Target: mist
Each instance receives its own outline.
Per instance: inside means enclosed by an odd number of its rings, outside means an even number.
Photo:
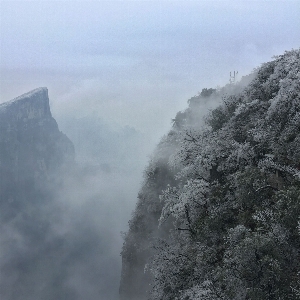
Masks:
[[[55,188],[49,187],[52,201],[35,211],[30,207],[23,210],[13,222],[5,223],[1,228],[0,266],[7,266],[5,274],[0,274],[0,282],[5,288],[5,300],[71,299],[102,300],[117,300],[121,271],[122,232],[128,231],[128,223],[137,201],[137,196],[143,180],[143,172],[160,140],[170,129],[177,112],[186,109],[188,99],[198,94],[204,88],[217,88],[229,83],[229,73],[238,70],[240,79],[262,63],[287,50],[299,47],[300,22],[299,17],[300,5],[297,1],[255,1],[114,1],[8,1],[0,0],[0,104],[38,87],[46,86],[49,91],[51,112],[61,130],[75,145],[75,163],[66,173],[56,174]],[[202,105],[203,116],[219,103],[219,99]],[[26,232],[19,229],[25,215],[32,221]],[[34,229],[38,223],[46,227],[35,235]],[[30,245],[29,241],[41,235],[40,241]]]
[[[134,206],[142,177],[142,170],[148,158],[144,156],[143,152],[147,143],[144,136],[133,128],[107,124],[94,114],[79,118],[74,117],[64,118],[61,127],[73,141],[76,150],[76,171],[63,180],[63,184],[58,193],[59,202],[65,204],[67,209],[64,214],[64,222],[59,229],[68,232],[76,238],[77,242],[74,248],[80,245],[78,257],[74,257],[68,278],[68,282],[76,293],[78,299],[118,299],[118,293],[121,270],[121,260],[120,253],[123,243],[122,232],[127,231],[127,224]],[[65,250],[72,253],[74,245]]]
[[[92,115],[78,119],[70,116],[64,119],[63,127],[73,141],[73,145],[66,136],[60,132],[48,109],[42,114],[38,114],[38,104],[43,108],[46,101],[47,90],[43,88],[27,97],[22,95],[19,102],[14,101],[0,107],[1,122],[0,127],[1,141],[0,148],[1,208],[0,267],[1,271],[0,290],[1,298],[14,300],[37,299],[118,299],[118,290],[121,269],[120,250],[123,242],[120,231],[125,230],[138,190],[138,178],[141,178],[142,153],[143,136],[131,127],[109,126],[97,117]],[[24,101],[31,101],[32,106],[26,113],[26,108],[30,103]],[[73,146],[77,149],[74,158]],[[16,114],[11,116],[9,112]]]

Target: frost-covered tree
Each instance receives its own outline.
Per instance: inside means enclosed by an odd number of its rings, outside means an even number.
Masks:
[[[150,188],[151,193],[156,192],[155,197],[150,200],[141,200],[138,205],[143,206],[145,211],[156,205],[157,229],[146,244],[149,250],[147,258],[145,272],[151,274],[149,298],[158,300],[231,299],[241,300],[252,299],[297,299],[299,294],[300,248],[299,222],[300,214],[300,50],[292,50],[263,65],[252,73],[250,82],[245,88],[238,84],[228,86],[218,90],[207,90],[190,100],[188,109],[176,116],[171,134],[164,147],[172,144],[172,149],[164,158],[165,165],[168,170],[168,180],[162,179],[163,185],[157,190]],[[202,122],[201,104],[212,97],[222,99],[222,104],[214,110]],[[136,238],[131,244],[140,246],[145,239]],[[137,208],[132,219],[135,220],[141,209]],[[143,216],[143,220],[136,222],[139,227],[148,217]],[[130,244],[125,240],[124,249],[128,249]],[[126,237],[131,237],[133,232],[132,227]],[[151,180],[146,180],[147,187]]]

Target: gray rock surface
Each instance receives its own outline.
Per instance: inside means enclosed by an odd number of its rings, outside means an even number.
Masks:
[[[22,201],[26,196],[26,190],[33,192],[45,188],[47,181],[60,168],[67,164],[72,162],[74,158],[74,148],[71,142],[64,134],[59,131],[57,123],[51,114],[47,88],[39,88],[0,105],[0,205],[6,207],[1,214],[11,211],[10,207],[14,203]]]
[[[54,278],[59,278],[55,272],[59,272],[59,267],[53,268],[60,262],[54,253],[62,255],[63,251],[63,240],[54,233],[53,226],[62,219],[62,209],[56,202],[55,196],[59,186],[61,178],[74,163],[74,148],[71,142],[59,129],[57,124],[50,111],[48,93],[47,88],[39,88],[0,105],[0,258],[0,299],[6,300],[65,299],[63,294],[61,299],[59,295],[65,293],[66,298],[68,292],[60,288],[55,288]]]

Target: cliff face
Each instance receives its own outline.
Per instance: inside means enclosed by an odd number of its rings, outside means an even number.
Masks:
[[[57,124],[50,111],[48,93],[47,88],[38,88],[15,99],[0,105],[0,203],[2,207],[1,214],[6,214],[13,213],[13,205],[20,204],[24,201],[24,198],[31,197],[41,189],[46,188],[47,180],[60,168],[64,165],[72,162],[74,155],[73,145],[67,137],[59,131]]]
[[[53,226],[61,220],[61,210],[55,199],[60,180],[68,167],[73,166],[74,150],[72,143],[64,134],[59,131],[58,126],[50,111],[47,88],[39,88],[10,101],[0,105],[0,243],[1,247],[0,262],[0,298],[8,300],[27,299],[57,299],[57,289],[51,286],[51,277],[50,266],[57,264],[54,253],[62,250],[63,244],[53,231]],[[54,291],[49,292],[49,286]]]
[[[138,201],[135,212],[132,218],[129,222],[129,231],[125,238],[124,245],[122,252],[122,266],[121,279],[119,291],[121,300],[142,300],[147,299],[148,293],[151,286],[152,277],[150,273],[145,271],[145,266],[153,254],[153,250],[151,246],[154,238],[166,237],[168,233],[168,226],[158,228],[158,220],[161,214],[162,206],[159,197],[162,190],[166,188],[168,184],[173,185],[175,182],[172,175],[172,171],[168,164],[168,159],[177,145],[176,141],[171,135],[163,139],[158,146],[157,150],[153,156],[149,165],[144,172],[145,179],[138,195]]]
[[[59,131],[57,124],[50,111],[48,93],[47,88],[39,88],[10,101],[0,105],[0,143],[1,175],[6,178],[8,172],[16,179],[21,180],[23,176],[30,177],[37,179],[40,175],[45,176],[50,170],[55,168],[62,164],[72,160],[74,156],[74,151],[73,146],[69,139]]]

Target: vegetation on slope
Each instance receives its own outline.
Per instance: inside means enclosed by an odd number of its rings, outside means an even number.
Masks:
[[[244,88],[230,86],[219,90],[205,90],[198,96],[189,100],[189,109],[176,115],[173,128],[160,144],[148,171],[154,163],[157,173],[155,178],[146,173],[145,182],[124,243],[123,252],[123,277],[130,276],[126,270],[132,269],[132,261],[142,258],[135,270],[139,275],[143,265],[147,278],[141,298],[172,300],[257,299],[298,299],[300,287],[300,237],[299,232],[300,210],[300,50],[292,50],[263,65],[253,73],[251,82]],[[223,103],[211,112],[204,124],[200,121],[201,101],[223,97]],[[127,294],[121,289],[122,299],[129,299]],[[163,157],[163,165],[157,157]],[[129,284],[127,292],[134,286]]]

